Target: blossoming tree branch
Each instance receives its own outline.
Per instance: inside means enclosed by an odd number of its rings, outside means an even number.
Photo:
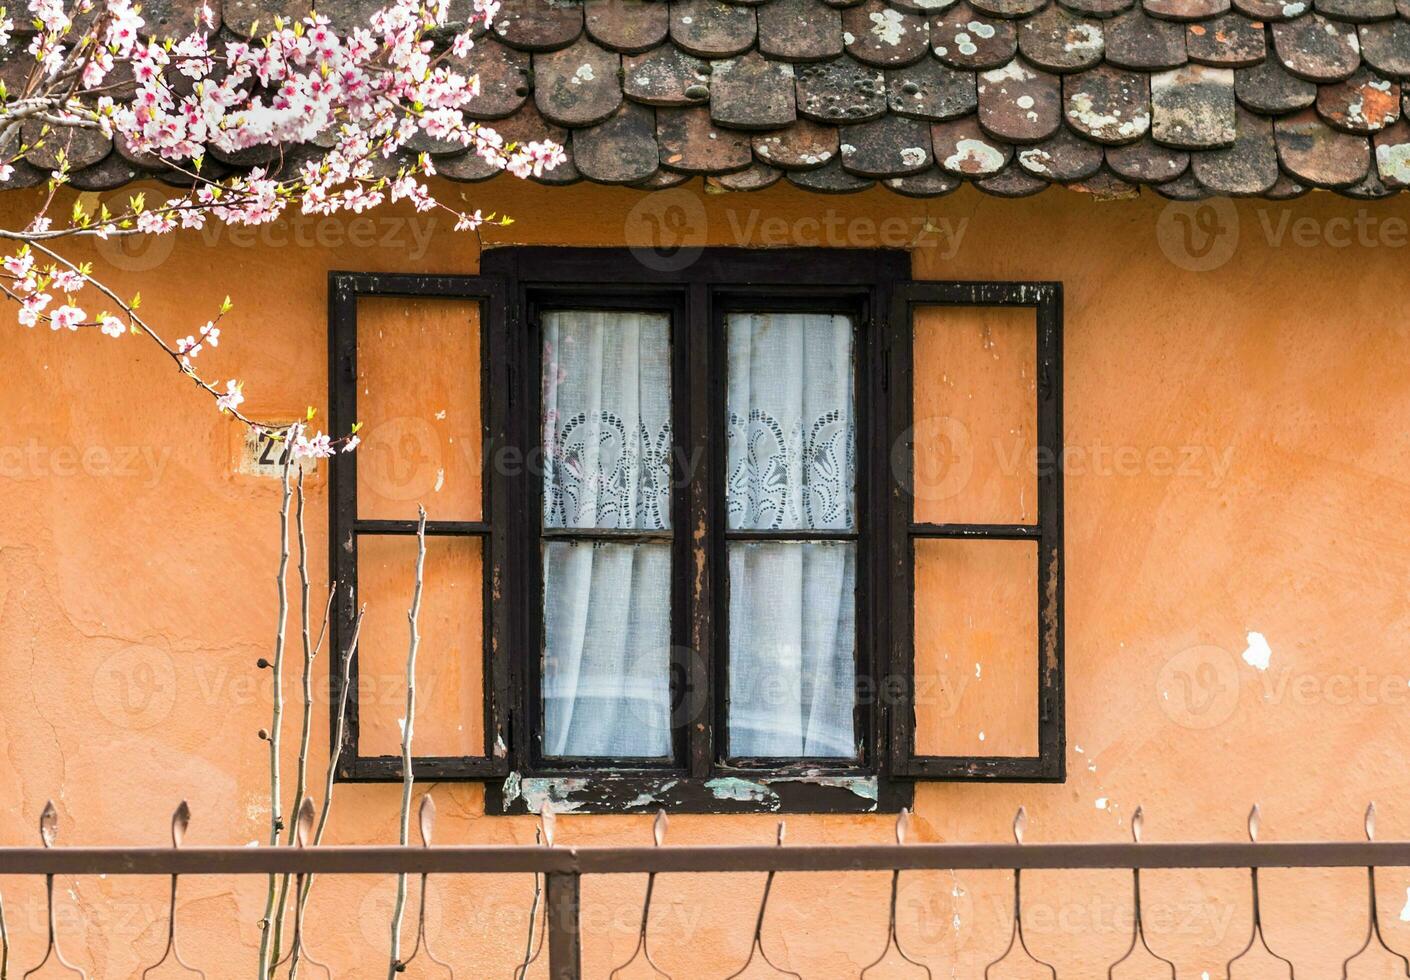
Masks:
[[[498,11],[498,0],[477,0],[464,23],[449,22],[449,0],[397,0],[342,37],[334,33],[327,18],[314,13],[297,20],[277,20],[252,40],[212,43],[213,14],[205,6],[182,39],[145,34],[141,6],[124,1],[29,0],[27,21],[0,9],[0,45],[30,32],[28,73],[17,91],[0,82],[0,182],[11,178],[14,163],[44,142],[57,162],[33,216],[24,228],[0,228],[0,238],[9,242],[0,265],[0,294],[16,306],[20,324],[72,331],[94,329],[114,339],[136,334],[161,347],[220,411],[278,438],[291,434],[295,457],[326,456],[356,448],[358,435],[271,426],[241,413],[244,394],[239,379],[210,379],[199,370],[201,352],[219,345],[223,323],[232,308],[229,298],[201,324],[156,325],[140,313],[140,292],[127,298],[95,275],[91,264],[66,257],[66,245],[85,238],[170,234],[214,222],[257,226],[279,220],[291,207],[313,216],[357,212],[405,199],[420,212],[438,209],[452,214],[456,231],[475,231],[485,223],[508,224],[507,216],[452,208],[437,199],[424,181],[436,172],[429,154],[399,165],[400,152],[417,133],[470,148],[492,165],[521,177],[540,174],[565,159],[562,148],[547,140],[512,144],[462,114],[478,91],[478,79],[456,70]],[[125,207],[86,209],[80,201],[61,214],[60,192],[70,178],[65,147],[84,128],[127,143],[135,152],[158,157],[190,183],[186,192],[158,201],[133,193]],[[221,178],[203,164],[209,147],[231,152],[276,146],[280,163]],[[302,147],[296,160],[284,152]]]

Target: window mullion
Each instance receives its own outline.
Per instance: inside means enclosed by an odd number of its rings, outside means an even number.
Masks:
[[[685,679],[680,710],[685,723],[687,768],[692,778],[707,779],[714,772],[715,748],[716,627],[715,622],[717,575],[714,558],[717,553],[714,495],[717,446],[713,437],[717,347],[711,317],[709,292],[704,282],[695,281],[688,288],[682,325],[677,335],[686,369],[681,390],[687,399],[687,429],[682,440],[691,477],[683,491],[688,494],[688,520],[677,532],[685,535],[688,563],[681,571],[691,584],[686,600],[688,622]]]

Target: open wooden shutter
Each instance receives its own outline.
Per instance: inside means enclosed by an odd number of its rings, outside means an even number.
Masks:
[[[909,778],[1061,781],[1065,774],[1063,645],[1061,337],[1062,291],[1058,283],[911,282],[898,286],[894,295],[890,422],[894,438],[890,553],[893,564],[891,667],[899,682],[888,719],[892,773]]]
[[[344,434],[361,421],[362,447],[331,461],[330,570],[338,586],[331,633],[331,704],[337,706],[343,689],[338,667],[360,604],[369,604],[358,652],[351,663],[346,723],[340,734],[333,710],[332,745],[342,744],[337,776],[346,781],[380,781],[401,778],[396,724],[405,711],[396,702],[395,664],[405,664],[407,592],[401,569],[415,554],[416,504],[427,506],[427,602],[423,608],[413,769],[418,780],[484,779],[508,773],[510,670],[506,603],[498,599],[507,581],[509,495],[495,454],[507,444],[508,406],[500,394],[510,390],[504,285],[498,278],[334,272],[329,278],[331,432]],[[401,644],[389,624],[400,623]],[[437,647],[450,659],[435,663]]]

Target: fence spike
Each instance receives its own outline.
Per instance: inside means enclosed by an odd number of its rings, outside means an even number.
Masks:
[[[898,845],[904,845],[907,841],[909,835],[911,822],[911,816],[908,808],[902,807],[898,815],[896,823],[895,832],[896,841]]]
[[[49,848],[53,846],[57,838],[58,824],[58,816],[52,800],[48,800],[45,805],[40,815],[39,824],[40,837],[44,847]]]
[[[296,817],[296,842],[299,847],[307,846],[313,838],[315,819],[315,808],[311,797],[305,796],[299,807]]]
[[[1260,829],[1261,814],[1259,805],[1256,802],[1252,807],[1249,813],[1247,822],[1248,834],[1250,841],[1254,843],[1258,842],[1258,837]]]
[[[781,820],[778,822],[776,842],[777,846],[781,846],[785,843],[786,833],[786,822]]]
[[[666,811],[663,809],[659,809],[653,823],[653,837],[655,845],[658,847],[663,846],[669,823]]]
[[[171,830],[172,846],[179,849],[183,844],[185,835],[189,827],[191,813],[187,801],[183,800],[173,812]]]
[[[1364,827],[1366,837],[1368,841],[1373,841],[1375,837],[1375,822],[1376,810],[1374,801],[1369,803],[1365,812]]]
[[[436,809],[431,795],[427,793],[422,797],[418,812],[418,824],[421,841],[424,847],[429,847],[432,843]]]
[[[1133,813],[1131,824],[1131,831],[1134,843],[1142,843],[1143,825],[1144,818],[1142,806],[1138,805]]]
[[[549,801],[545,799],[540,808],[540,820],[545,845],[550,848],[554,846],[554,839],[556,816]]]
[[[1015,842],[1020,845],[1024,843],[1024,838],[1027,822],[1026,808],[1020,804],[1015,816],[1012,829]]]

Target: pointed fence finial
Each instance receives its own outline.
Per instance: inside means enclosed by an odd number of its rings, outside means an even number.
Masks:
[[[1139,804],[1136,808],[1132,817],[1131,826],[1132,837],[1134,842],[1139,844],[1142,840],[1144,816],[1142,807]]]
[[[1366,837],[1369,842],[1375,840],[1375,822],[1376,810],[1374,800],[1368,806],[1365,812],[1364,828]]]
[[[418,812],[418,826],[421,840],[423,847],[429,847],[432,843],[436,811],[435,805],[429,793],[422,796]]]
[[[782,846],[785,842],[786,834],[786,823],[783,821],[779,821],[777,828],[776,842],[778,846]]]
[[[305,796],[299,807],[296,815],[295,838],[298,847],[304,847],[312,841],[314,835],[315,815],[315,808],[311,797]]]
[[[171,836],[173,848],[180,848],[184,842],[184,838],[189,827],[191,814],[187,801],[183,800],[173,813],[171,827]]]
[[[896,841],[898,845],[904,845],[907,841],[911,828],[911,815],[908,808],[902,807],[898,815],[896,823],[895,832]]]
[[[545,799],[540,808],[540,820],[545,846],[554,847],[555,823],[556,817],[551,804]]]
[[[1016,843],[1023,844],[1027,821],[1026,809],[1021,805],[1017,811],[1013,823],[1013,835]]]
[[[51,799],[45,805],[40,815],[39,826],[41,840],[45,848],[52,847],[56,841],[58,828],[58,814]]]
[[[1251,842],[1257,842],[1260,829],[1261,814],[1259,805],[1255,802],[1250,811],[1248,817],[1248,834]]]
[[[653,837],[655,845],[658,847],[663,846],[668,827],[668,819],[665,809],[659,809],[655,817],[653,823]]]

